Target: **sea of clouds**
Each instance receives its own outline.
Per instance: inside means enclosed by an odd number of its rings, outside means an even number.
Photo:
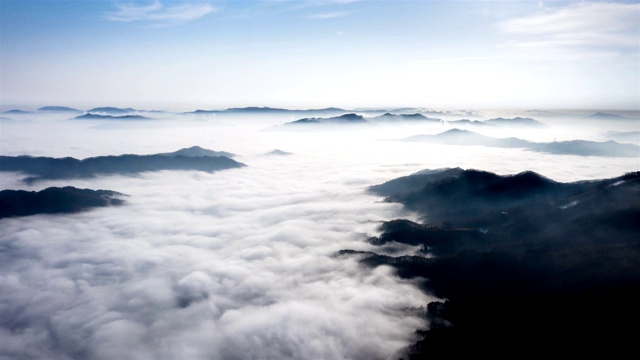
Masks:
[[[298,132],[266,131],[293,118],[163,116],[160,120],[130,121],[85,121],[29,115],[20,120],[2,122],[0,150],[1,155],[72,156],[78,158],[103,155],[164,153],[195,145],[215,150],[233,152],[247,167],[210,173],[191,171],[163,171],[130,176],[108,176],[86,179],[43,181],[28,185],[20,181],[24,174],[0,173],[1,189],[39,190],[53,185],[113,190],[126,194],[124,206],[98,209],[70,215],[42,215],[0,219],[0,359],[44,358],[49,359],[381,359],[399,357],[402,349],[416,340],[415,329],[426,327],[421,307],[435,299],[420,292],[415,282],[398,279],[388,267],[372,269],[358,265],[357,258],[335,256],[340,249],[373,250],[365,239],[376,234],[381,221],[416,216],[367,192],[366,187],[428,168],[457,167],[482,169],[503,174],[532,170],[559,181],[610,177],[638,169],[637,158],[608,158],[552,155],[515,149],[460,147],[392,141],[410,135],[441,132],[443,125],[422,125],[352,129],[348,131]],[[276,148],[292,153],[282,156],[266,154]],[[536,133],[536,138],[552,138],[553,133]],[[411,254],[414,248],[398,248],[397,252]],[[593,129],[594,139],[602,134],[602,129]]]

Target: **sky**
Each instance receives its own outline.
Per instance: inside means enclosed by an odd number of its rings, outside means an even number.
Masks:
[[[57,105],[87,108],[98,106],[133,106],[165,110],[214,109],[238,106],[263,106],[305,108],[337,106],[346,108],[418,106],[435,108],[602,109],[640,109],[640,3],[636,1],[617,2],[583,1],[359,1],[339,0],[297,1],[136,1],[0,0],[0,92],[2,109]]]

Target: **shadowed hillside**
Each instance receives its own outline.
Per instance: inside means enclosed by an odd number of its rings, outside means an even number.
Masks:
[[[24,179],[25,183],[40,180],[51,179],[87,178],[96,176],[100,174],[134,174],[147,171],[172,170],[196,170],[209,172],[246,166],[225,156],[208,156],[219,153],[197,147],[193,147],[172,153],[149,155],[129,155],[93,157],[81,160],[69,157],[65,158],[36,157],[24,156],[13,157],[9,156],[0,156],[0,171],[13,171],[22,172],[32,175]]]
[[[121,205],[125,202],[117,197],[124,195],[113,191],[103,190],[80,189],[73,187],[51,187],[38,192],[19,190],[4,190],[0,191],[0,218],[34,215],[39,214],[73,213],[96,207],[103,207],[113,205]]]
[[[640,320],[637,304],[640,298],[640,171],[607,180],[560,183],[529,171],[507,177],[477,170],[442,169],[397,179],[369,189],[424,215],[425,223],[417,223],[400,219],[384,223],[381,227],[382,234],[369,240],[374,245],[384,247],[397,242],[417,246],[416,255],[396,257],[360,252],[361,262],[369,266],[390,265],[404,278],[424,278],[422,289],[444,300],[429,304],[426,311],[431,330],[419,332],[424,338],[407,350],[409,359],[440,358],[466,354],[472,349],[478,353],[515,357],[523,351],[540,355],[556,350],[564,354],[585,354],[595,350],[607,350],[616,355],[633,347],[635,339],[625,326]],[[347,250],[341,254],[354,255],[359,253]]]

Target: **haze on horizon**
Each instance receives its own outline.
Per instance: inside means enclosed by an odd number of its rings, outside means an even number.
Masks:
[[[328,0],[324,1],[4,1],[0,2],[0,30],[2,111],[13,107],[59,105],[86,108],[97,106],[133,106],[160,109],[186,110],[240,106],[264,106],[302,108],[337,106],[345,108],[419,106],[453,108],[536,108],[619,109],[636,110],[640,108],[640,69],[639,62],[640,4],[636,1],[601,2],[543,1],[501,2],[412,1],[397,2]]]

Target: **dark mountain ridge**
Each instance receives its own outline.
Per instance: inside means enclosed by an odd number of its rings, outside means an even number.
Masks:
[[[514,127],[537,128],[546,128],[546,125],[534,119],[530,118],[517,117],[513,118],[503,118],[495,118],[483,121],[483,123],[487,124],[500,126],[505,127]]]
[[[148,155],[126,155],[93,157],[81,160],[69,157],[60,158],[20,156],[15,157],[5,156],[0,156],[0,171],[16,171],[31,174],[23,180],[28,183],[40,180],[51,179],[85,178],[94,177],[98,175],[119,174],[135,174],[147,171],[172,170],[196,170],[209,172],[246,166],[225,156],[186,156],[180,154],[195,150],[191,149],[182,149],[175,153]]]
[[[419,331],[423,338],[407,350],[406,359],[439,358],[464,355],[471,347],[475,352],[501,357],[513,357],[526,349],[528,354],[542,355],[550,352],[582,355],[604,350],[615,357],[635,348],[635,340],[626,325],[640,320],[637,304],[640,299],[640,171],[609,179],[560,183],[530,171],[504,176],[478,170],[443,169],[418,173],[369,188],[390,201],[397,201],[423,215],[423,224],[401,219],[385,222],[380,228],[382,234],[369,240],[371,244],[383,247],[395,242],[418,246],[417,255],[396,257],[347,250],[340,253],[345,256],[358,255],[361,262],[368,266],[388,265],[394,267],[400,277],[427,279],[421,283],[424,291],[444,300],[427,305],[428,331]]]
[[[216,151],[203,148],[199,146],[193,146],[188,148],[183,148],[174,152],[158,154],[158,155],[171,156],[171,157],[176,156],[199,157],[202,156],[215,157],[222,156],[231,158],[235,156],[235,154],[223,151]]]
[[[10,217],[25,216],[41,214],[73,213],[96,207],[114,206],[121,205],[125,202],[119,198],[124,195],[117,192],[106,190],[100,190],[80,189],[73,187],[51,187],[37,192],[33,191],[15,190],[4,190],[0,191],[0,218]]]
[[[76,117],[73,119],[86,120],[84,119],[99,120],[147,120],[151,118],[139,115],[125,115],[119,116],[107,115],[103,115],[91,113],[87,113]]]
[[[83,113],[83,111],[73,108],[62,106],[45,106],[37,109],[38,111],[47,112],[60,112]]]

